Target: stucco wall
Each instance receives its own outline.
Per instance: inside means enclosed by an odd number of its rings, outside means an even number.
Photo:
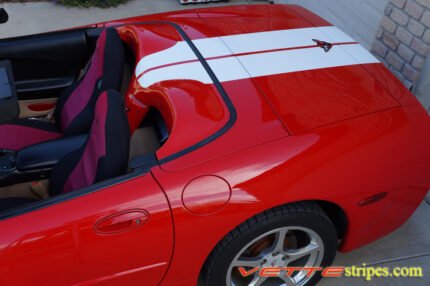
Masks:
[[[314,0],[278,0],[274,3],[288,3],[300,5],[314,12],[338,27],[369,49],[371,47],[379,28],[380,22],[384,14],[384,10],[390,0],[315,0]]]

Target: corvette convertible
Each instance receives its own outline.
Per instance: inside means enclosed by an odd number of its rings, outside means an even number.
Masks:
[[[321,272],[305,269],[331,266],[337,251],[348,252],[365,245],[393,231],[408,219],[423,200],[430,185],[430,118],[412,94],[370,53],[350,37],[318,16],[298,6],[269,4],[207,8],[130,18],[61,31],[0,40],[0,285],[159,285],[174,286],[315,285],[321,278]],[[263,275],[268,268],[280,270],[274,275]],[[293,266],[297,271],[285,271]]]

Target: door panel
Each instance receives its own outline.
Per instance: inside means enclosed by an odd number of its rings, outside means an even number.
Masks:
[[[74,83],[76,75],[72,74],[67,77],[56,77],[54,74],[52,78],[44,79],[29,80],[17,81],[15,82],[18,98],[23,100],[27,99],[43,99],[47,98],[58,97],[62,90],[70,86]]]
[[[70,86],[75,80],[84,66],[90,55],[91,48],[87,41],[86,33],[86,29],[75,30],[58,32],[36,35],[0,40],[0,60],[5,59],[11,60],[16,85],[19,99],[32,99],[57,97],[65,87]]]
[[[20,101],[19,102],[20,113],[19,117],[21,118],[38,117],[45,116],[54,110],[57,100],[57,98],[49,98],[47,99],[22,100]]]
[[[165,195],[151,175],[147,174],[99,191],[15,217],[0,221],[0,285],[43,285],[47,286],[74,285],[158,285],[167,270],[173,249],[173,231],[170,210]],[[128,222],[139,224],[137,227],[121,227],[121,231],[110,231],[108,225],[112,224],[118,229],[118,223]],[[105,231],[99,232],[95,227],[101,223]],[[139,213],[145,215],[140,218]]]

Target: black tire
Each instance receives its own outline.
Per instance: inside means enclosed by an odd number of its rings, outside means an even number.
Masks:
[[[324,245],[321,264],[316,266],[326,267],[331,265],[335,257],[338,245],[336,228],[321,208],[315,203],[312,202],[308,203],[296,203],[275,208],[264,212],[248,220],[229,233],[215,248],[208,258],[202,270],[204,286],[228,286],[226,280],[230,265],[237,255],[252,241],[270,231],[289,226],[300,227],[309,229],[318,234]],[[303,286],[308,286],[315,285],[321,278],[321,274],[317,273]]]

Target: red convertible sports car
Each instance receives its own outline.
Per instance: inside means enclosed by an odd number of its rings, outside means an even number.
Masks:
[[[0,40],[0,285],[126,285],[205,286],[315,285],[322,275],[305,269],[331,266],[337,251],[348,252],[371,242],[395,230],[409,218],[421,202],[430,186],[430,118],[414,97],[378,60],[350,37],[321,18],[298,6],[288,5],[249,5],[200,9],[123,19],[64,31]],[[263,275],[263,269],[282,269],[275,275]]]

